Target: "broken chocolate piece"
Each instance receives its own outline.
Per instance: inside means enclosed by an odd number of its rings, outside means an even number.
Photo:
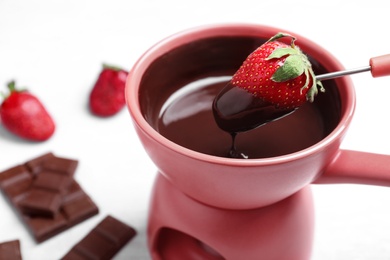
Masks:
[[[24,214],[32,216],[54,217],[58,212],[62,203],[62,195],[65,193],[73,179],[73,176],[77,166],[77,161],[70,159],[57,157],[50,153],[25,163],[34,170],[34,179],[32,183],[31,189],[27,192],[25,197],[19,202],[19,206]]]
[[[32,179],[32,175],[31,174],[25,166],[21,165],[18,165],[2,172],[0,176],[0,186],[2,189],[12,185],[15,183],[28,179]]]
[[[98,207],[73,178],[77,164],[76,160],[57,157],[50,153],[44,155],[31,160],[21,165],[15,166],[0,173],[0,187],[6,197],[10,203],[15,209],[37,242],[42,242],[55,235],[99,213]],[[55,182],[59,185],[55,188]],[[54,168],[55,164],[59,168]]]
[[[27,191],[26,195],[18,204],[19,207],[24,214],[32,216],[53,217],[57,214],[60,207],[62,203],[62,198],[60,194],[52,191],[33,187]]]
[[[103,260],[105,259],[109,260],[127,243],[136,235],[136,230],[115,218],[111,216],[107,216],[80,241],[61,259],[63,260],[86,259],[99,259]]]
[[[19,240],[11,240],[13,241],[9,241],[1,243],[0,244],[0,259],[3,260],[22,260],[22,257],[20,249],[20,244]]]
[[[30,160],[25,163],[25,165],[29,170],[29,171],[33,173],[34,175],[42,170],[42,166],[45,161],[54,157],[54,154],[50,152]]]
[[[31,187],[24,198],[19,202],[19,206],[24,214],[34,216],[54,217],[58,212],[63,202],[63,195],[67,190],[73,178],[66,174],[54,171],[43,170],[42,172],[37,173],[35,178],[32,183]]]
[[[63,194],[67,191],[72,181],[72,176],[68,176],[68,175],[53,171],[50,171],[44,170],[38,174],[35,179],[33,183],[33,187],[35,188],[39,188],[44,189]]]
[[[69,176],[73,176],[78,165],[78,161],[76,160],[65,158],[57,157],[53,157],[48,160],[44,160],[42,167],[47,170],[49,170],[61,172]]]

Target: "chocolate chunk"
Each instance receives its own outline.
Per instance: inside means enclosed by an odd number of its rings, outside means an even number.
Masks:
[[[17,183],[13,185],[9,185],[3,188],[3,192],[11,203],[17,205],[19,201],[23,199],[26,195],[26,193],[29,189],[30,188],[33,181],[33,179],[31,175],[28,179],[27,177],[22,179]]]
[[[74,181],[73,180],[68,189],[64,195],[63,200],[63,204],[67,204],[66,203],[78,198],[83,197],[85,193],[84,192],[78,183]]]
[[[38,174],[35,179],[32,185],[33,185],[34,188],[39,188],[49,190],[63,194],[66,192],[69,187],[71,183],[73,178],[70,176],[60,173],[54,171],[50,171],[44,170]]]
[[[42,242],[54,236],[71,227],[72,226],[68,226],[68,222],[63,214],[57,214],[54,218],[38,217],[33,217],[26,215],[22,215],[22,219],[27,226],[31,234],[38,243]]]
[[[24,198],[26,192],[30,187],[32,183],[33,179],[32,174],[28,171],[26,167],[20,165],[11,168],[5,171],[0,174],[0,187],[8,199],[12,204],[17,204],[20,200]]]
[[[11,168],[1,173],[0,178],[0,186],[1,188],[5,188],[17,182],[19,182],[27,179],[31,179],[32,177],[31,173],[28,170],[25,166],[21,165],[17,165],[17,166]]]
[[[20,244],[19,240],[11,240],[13,241],[9,241],[1,243],[0,244],[0,259],[3,260],[22,260],[22,257],[20,249]]]
[[[25,165],[34,175],[42,170],[42,166],[45,161],[54,157],[54,154],[50,152],[30,160],[25,163]]]
[[[25,197],[18,203],[24,214],[33,215],[37,215],[49,217],[54,217],[54,215],[58,213],[59,209],[63,202],[63,195],[67,190],[73,178],[61,173],[53,171],[44,170],[37,175],[31,185],[31,189],[27,193]]]
[[[73,178],[77,164],[76,160],[57,157],[50,153],[29,161],[24,164],[13,167],[0,173],[0,187],[12,206],[13,206],[37,242],[42,242],[55,235],[99,213],[98,207]]]
[[[59,209],[62,204],[63,200],[62,196],[66,191],[72,181],[72,177],[70,177],[64,174],[53,171],[42,170],[44,171],[36,174],[34,181],[32,183],[31,188],[27,193],[25,197],[19,202],[19,206],[24,214],[49,217],[54,217],[54,215],[58,213]]]
[[[61,172],[69,176],[73,176],[78,165],[78,161],[76,160],[66,158],[54,157],[53,157],[48,160],[44,160],[42,167],[47,170],[49,170]]]
[[[131,227],[115,218],[111,216],[107,216],[80,241],[61,259],[63,260],[86,259],[110,259],[127,243],[136,235],[136,231]]]
[[[59,209],[62,204],[62,198],[60,194],[52,191],[39,188],[35,188],[33,187],[27,191],[26,195],[18,204],[18,205],[23,213],[29,215],[34,216],[53,217],[57,214]]]
[[[79,184],[75,181],[73,181],[71,191],[63,197],[63,204],[61,208],[61,213],[66,217],[68,224],[72,226],[77,224],[92,216],[96,215],[99,211],[97,206],[92,200],[83,190]]]
[[[96,205],[88,195],[84,192],[79,184],[74,181],[74,185],[76,185],[79,189],[79,196],[72,199],[68,199],[66,195],[62,200],[68,201],[62,205],[57,215],[54,216],[54,218],[37,217],[33,217],[24,215],[24,220],[31,232],[37,242],[42,242],[55,235],[78,224],[91,217],[98,214],[99,211]]]

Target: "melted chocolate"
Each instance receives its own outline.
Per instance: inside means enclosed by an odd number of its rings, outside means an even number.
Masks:
[[[150,125],[166,138],[184,147],[206,154],[225,157],[233,157],[229,152],[232,147],[232,136],[227,132],[241,132],[236,137],[235,144],[238,151],[252,158],[261,158],[278,156],[295,152],[306,148],[318,142],[331,132],[339,122],[341,107],[339,94],[334,80],[329,80],[325,82],[326,93],[317,96],[315,102],[305,104],[290,115],[280,120],[273,121],[274,117],[290,111],[278,111],[264,103],[256,113],[267,115],[267,123],[261,122],[254,122],[252,116],[243,116],[242,111],[257,105],[256,101],[245,93],[239,93],[243,100],[241,107],[231,110],[221,105],[230,101],[221,99],[217,104],[220,115],[217,123],[214,117],[213,101],[230,80],[230,76],[235,72],[247,55],[266,40],[254,37],[212,37],[195,41],[172,50],[158,58],[152,63],[143,76],[140,88],[139,99],[143,115]],[[316,60],[311,59],[315,74],[321,74],[327,72]],[[258,127],[253,130],[243,132],[242,124],[237,124],[242,119],[252,127]],[[236,123],[227,123],[235,117]],[[188,88],[190,84],[199,84],[194,87]],[[228,87],[225,92],[230,92]]]
[[[198,81],[199,85],[188,89],[169,102],[163,107],[163,111],[160,116],[157,129],[162,135],[176,143],[193,150],[208,154],[225,157],[248,158],[258,158],[271,157],[290,153],[298,151],[314,144],[322,139],[328,133],[325,131],[327,123],[324,120],[315,103],[307,103],[290,115],[280,120],[273,121],[266,124],[251,131],[241,132],[235,138],[235,147],[232,147],[232,138],[230,134],[219,127],[215,121],[212,106],[214,98],[221,91],[228,81],[216,82]]]

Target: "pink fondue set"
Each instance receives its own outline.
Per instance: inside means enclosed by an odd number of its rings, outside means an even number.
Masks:
[[[139,59],[129,74],[126,89],[127,104],[137,133],[146,151],[157,167],[158,172],[151,200],[148,224],[148,244],[151,256],[154,260],[237,259],[280,259],[301,260],[310,259],[314,232],[314,211],[310,184],[349,183],[390,186],[389,166],[390,156],[341,149],[340,145],[353,116],[356,103],[353,83],[348,76],[332,80],[334,86],[327,87],[324,97],[324,105],[318,104],[319,108],[333,102],[333,111],[323,118],[334,122],[327,135],[315,144],[295,152],[274,157],[255,159],[233,159],[205,154],[184,147],[164,137],[155,126],[162,105],[168,96],[186,83],[196,79],[206,69],[208,75],[233,72],[237,68],[229,64],[229,59],[219,57],[220,53],[233,52],[240,48],[249,48],[228,43],[238,38],[253,39],[268,39],[278,31],[289,32],[278,28],[249,24],[229,24],[198,27],[178,33],[163,40],[152,47]],[[344,69],[338,60],[320,46],[305,37],[290,33],[298,37],[301,49],[314,60],[319,62],[325,72],[339,71]],[[383,60],[372,60],[372,76],[380,76],[389,72],[390,68]],[[199,56],[199,64],[190,60],[186,63],[180,62],[185,54]],[[221,41],[219,48],[205,55],[208,45],[214,45]],[[167,85],[161,78],[162,74],[171,81],[179,82],[177,86]],[[176,57],[173,50],[186,45],[185,51],[180,53],[181,57]],[[205,66],[219,59],[224,60],[223,69],[217,65]],[[177,68],[191,66],[192,73],[183,73]],[[160,60],[170,54],[169,62],[162,66]]]

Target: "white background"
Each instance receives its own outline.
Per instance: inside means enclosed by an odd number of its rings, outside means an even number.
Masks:
[[[98,205],[101,213],[77,226],[39,245],[35,243],[1,194],[0,199],[0,242],[12,239],[21,239],[23,258],[33,260],[58,259],[64,254],[107,214],[111,214],[137,229],[139,235],[117,255],[115,259],[149,259],[146,247],[146,220],[149,197],[155,173],[155,167],[146,155],[135,134],[129,114],[126,108],[113,118],[101,119],[90,115],[87,108],[88,94],[104,62],[115,64],[129,70],[140,55],[152,45],[167,36],[187,28],[206,24],[243,22],[269,25],[296,32],[309,38],[331,51],[348,69],[367,65],[370,57],[390,53],[390,40],[387,2],[382,0],[352,1],[329,0],[325,1],[295,0],[263,1],[259,0],[221,1],[204,0],[188,1],[160,0],[125,1],[69,0],[0,0],[0,90],[5,91],[7,82],[13,79],[39,97],[53,116],[57,124],[55,135],[48,141],[41,143],[26,142],[12,136],[0,126],[0,171],[51,150],[57,155],[81,160],[75,177]],[[317,185],[313,187],[316,210],[316,227],[313,260],[345,259],[354,260],[366,259],[375,260],[390,259],[390,188],[353,185]],[[390,154],[390,127],[388,113],[390,109],[390,77],[374,79],[368,73],[352,76],[357,91],[357,107],[354,119],[347,136],[342,144],[343,148]]]

